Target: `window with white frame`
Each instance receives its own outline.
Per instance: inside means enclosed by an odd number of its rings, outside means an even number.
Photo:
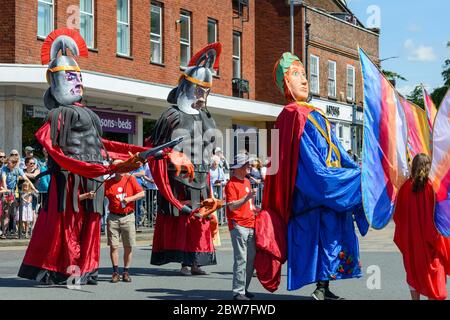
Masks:
[[[356,100],[355,99],[355,70],[354,66],[350,65],[347,65],[347,100],[352,101]]]
[[[162,18],[162,4],[157,2],[152,2],[151,5],[151,62],[156,63],[163,63],[162,54],[163,50],[162,37],[162,25],[163,27]]]
[[[94,48],[94,0],[80,0],[80,33],[85,41],[88,48]]]
[[[310,58],[310,89],[311,93],[318,94],[320,93],[319,71],[320,60],[318,56],[311,55]]]
[[[208,31],[207,29],[208,35],[207,33],[208,39],[208,43],[214,43],[218,41],[218,35],[217,24],[217,20],[216,20],[209,18],[208,21]],[[217,75],[218,70],[217,72],[214,68],[213,70],[213,74],[216,75]]]
[[[121,55],[130,56],[130,0],[117,0],[117,53]]]
[[[217,20],[216,20],[209,18],[208,21],[208,44],[217,42]]]
[[[241,33],[239,32],[233,32],[233,53],[232,57],[233,61],[233,78],[241,78]]]
[[[186,11],[181,11],[180,18],[180,67],[187,67],[191,57],[191,14]]]
[[[328,63],[328,96],[331,97],[336,98],[336,62],[334,61],[329,60]]]
[[[43,38],[47,37],[47,35],[53,31],[54,27],[54,0],[38,0],[38,31],[37,36]]]

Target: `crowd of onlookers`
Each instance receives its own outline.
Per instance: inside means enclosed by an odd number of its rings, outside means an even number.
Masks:
[[[0,148],[0,170],[1,174],[0,183],[0,218],[1,224],[0,239],[4,239],[8,236],[14,237],[18,236],[19,228],[23,233],[23,237],[28,238],[31,234],[33,226],[36,220],[36,214],[39,202],[42,197],[40,194],[46,194],[48,189],[50,177],[47,175],[39,176],[41,172],[47,171],[47,164],[48,154],[44,149],[43,152],[44,158],[38,159],[34,154],[34,148],[27,146],[24,150],[24,156],[21,156],[18,150],[12,149],[8,154]]]
[[[34,147],[28,146],[24,148],[23,155],[16,149],[12,149],[9,153],[0,148],[0,218],[1,224],[0,239],[17,238],[21,228],[23,238],[30,238],[38,211],[48,191],[50,180],[50,174],[46,174],[47,169],[48,154],[43,147],[42,152],[42,157],[36,157]],[[145,220],[149,218],[154,220],[156,213],[157,186],[154,182],[148,163],[129,173],[136,178],[143,190],[149,190],[145,199],[138,200],[136,204],[136,227],[143,225]],[[214,148],[210,163],[210,181],[215,197],[224,200],[224,186],[230,178],[230,166],[221,148]],[[265,163],[256,157],[250,156],[251,169],[248,177],[253,187],[258,187],[259,191],[257,199],[261,200],[262,192],[266,171]],[[106,214],[104,214],[102,232],[104,229],[108,213],[108,200],[105,198],[105,208]],[[19,229],[20,221],[22,224]]]

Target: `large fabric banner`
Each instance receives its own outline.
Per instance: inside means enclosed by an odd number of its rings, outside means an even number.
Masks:
[[[436,193],[435,224],[438,231],[445,237],[450,237],[450,90],[448,90],[446,95],[442,102],[435,119],[433,130],[433,156],[430,177],[433,183],[433,187]]]
[[[429,131],[432,131],[434,122],[437,112],[436,106],[435,106],[433,101],[423,85],[422,85],[424,104],[427,115],[429,126],[431,130]]]
[[[430,148],[431,135],[426,112],[423,109],[402,97],[403,96],[399,96],[399,100],[403,108],[406,118],[408,130],[408,145],[409,157],[411,161],[417,154],[421,153],[425,153],[431,157],[431,146]]]
[[[364,132],[363,145],[362,174],[362,198],[364,210],[367,218],[373,228],[380,229],[387,225],[393,213],[395,199],[399,189],[408,176],[407,145],[407,122],[400,97],[390,83],[362,49],[360,49],[360,58],[364,83],[364,113],[363,128]]]

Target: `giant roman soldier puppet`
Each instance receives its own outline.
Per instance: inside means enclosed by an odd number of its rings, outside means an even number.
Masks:
[[[150,163],[152,173],[159,190],[166,189],[166,197],[162,193],[158,198],[158,213],[153,241],[151,264],[160,265],[172,262],[182,263],[182,274],[190,274],[187,267],[191,266],[191,274],[204,274],[200,266],[216,264],[216,258],[210,228],[210,213],[222,205],[216,200],[211,198],[211,187],[209,183],[209,161],[215,141],[215,122],[206,106],[207,98],[212,85],[212,69],[218,67],[218,61],[221,50],[221,43],[215,43],[205,47],[192,58],[187,68],[180,78],[178,86],[171,91],[167,100],[173,105],[161,115],[148,142],[154,146],[164,143],[179,136],[184,136],[186,140],[175,148],[183,148],[183,154],[189,155],[194,167],[195,178],[183,174],[179,175],[173,164],[162,161],[155,161]],[[167,177],[168,184],[160,183],[160,175]]]
[[[358,218],[358,225],[362,234],[367,232],[368,225],[362,210],[359,167],[347,154],[331,129],[330,122],[321,110],[306,102],[309,95],[309,87],[304,68],[298,57],[286,52],[277,63],[274,70],[275,82],[289,103],[283,110],[277,119],[275,128],[279,130],[280,143],[278,172],[266,177],[261,214],[257,216],[255,229],[257,252],[255,262],[258,279],[268,291],[276,291],[280,282],[281,265],[288,259],[288,290],[295,290],[311,283],[317,283],[317,287],[312,296],[317,299],[340,299],[328,289],[329,281],[357,277],[361,276],[358,241],[354,228],[354,212]]]
[[[101,138],[102,132],[99,117],[82,103],[83,87],[80,69],[73,56],[87,56],[88,52],[86,45],[80,34],[72,29],[59,29],[49,34],[43,45],[41,55],[43,65],[48,63],[47,80],[50,85],[44,96],[45,105],[50,111],[47,121],[36,133],[36,138],[49,153],[49,173],[51,177],[48,200],[40,211],[32,237],[19,272],[20,277],[37,280],[45,284],[61,284],[66,282],[69,276],[77,275],[80,284],[95,284],[97,279],[100,249],[100,221],[103,210],[104,189],[102,176],[107,175],[111,176],[115,172],[128,172],[139,167],[148,153],[148,149],[122,143],[110,141]],[[167,159],[169,155],[174,156],[170,149],[164,149],[163,153],[159,152],[157,157]],[[110,164],[112,159],[128,159],[124,163],[116,166]],[[135,154],[130,158],[129,153]]]

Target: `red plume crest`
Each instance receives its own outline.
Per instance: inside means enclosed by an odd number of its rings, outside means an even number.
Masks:
[[[41,61],[43,65],[48,64],[51,60],[50,54],[52,45],[56,38],[62,35],[70,36],[76,43],[78,47],[79,51],[79,56],[88,57],[88,49],[86,44],[79,32],[73,29],[65,28],[55,30],[48,35],[45,40],[41,50]]]
[[[214,70],[218,70],[219,66],[219,60],[222,49],[222,45],[220,42],[216,42],[206,46],[194,55],[189,62],[188,67],[196,66],[198,61],[206,54],[209,50],[214,49],[216,53],[215,62],[213,66]]]

